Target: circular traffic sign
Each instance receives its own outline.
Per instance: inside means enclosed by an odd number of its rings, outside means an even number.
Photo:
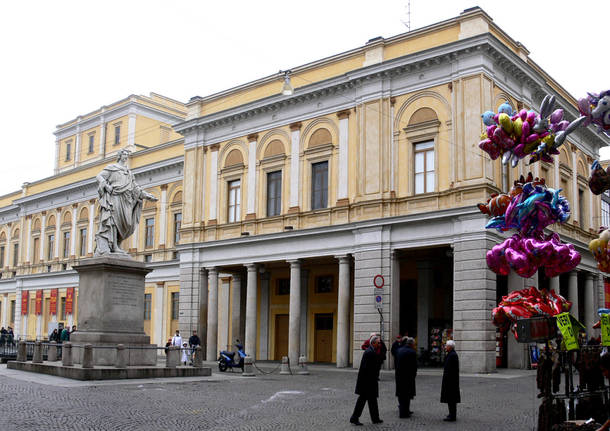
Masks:
[[[375,298],[375,299],[377,303],[381,303],[382,301],[382,297],[381,295],[377,295]]]
[[[379,274],[375,276],[373,282],[375,287],[378,288],[382,288],[384,285],[384,279],[382,275]]]

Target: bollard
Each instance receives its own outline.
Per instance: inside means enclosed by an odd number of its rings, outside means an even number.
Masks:
[[[289,360],[287,356],[283,356],[285,357],[282,357],[282,361],[279,375],[286,375],[291,374],[289,370]]]
[[[180,360],[179,356],[180,352],[180,348],[177,346],[172,346],[168,348],[168,352],[166,358],[166,368],[174,368],[178,365]]]
[[[24,341],[19,341],[18,343],[18,347],[16,361],[22,362],[26,362],[27,360],[26,347],[26,342]]]
[[[82,368],[92,368],[94,367],[93,360],[93,348],[92,344],[88,343],[84,345],[83,349],[82,364]]]
[[[244,359],[244,366],[242,374],[242,376],[246,377],[250,377],[255,376],[254,372],[253,371],[253,361],[252,357],[248,356],[247,355]]]
[[[62,365],[65,366],[71,366],[73,365],[72,354],[72,346],[70,342],[67,342],[63,344],[62,360]]]
[[[57,344],[55,341],[51,341],[49,344],[48,350],[47,359],[48,362],[52,362],[57,361]]]
[[[42,357],[42,345],[41,341],[36,341],[34,347],[32,363],[41,363],[43,362]]]
[[[297,374],[302,375],[308,375],[310,374],[308,370],[306,360],[306,356],[303,355],[299,357],[299,366]]]
[[[193,364],[194,368],[202,368],[203,366],[203,352],[201,346],[196,346],[194,353]]]
[[[116,348],[116,356],[115,367],[118,368],[126,368],[127,362],[127,350],[126,350],[124,345],[122,344],[118,344]]]

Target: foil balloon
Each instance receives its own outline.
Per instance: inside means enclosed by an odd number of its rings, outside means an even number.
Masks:
[[[596,93],[588,93],[587,97],[578,100],[578,107],[581,114],[586,120],[582,123],[585,126],[592,124],[596,126],[599,132],[610,136],[610,90],[605,90],[598,94]]]
[[[494,160],[501,156],[503,165],[510,163],[514,168],[519,160],[531,154],[530,163],[540,160],[553,163],[552,155],[559,154],[557,148],[562,145],[566,137],[570,133],[586,120],[584,116],[579,118],[571,123],[563,119],[563,109],[553,110],[555,103],[555,97],[547,95],[543,100],[540,106],[540,112],[522,109],[518,112],[513,110],[507,102],[500,106],[497,113],[486,111],[481,116],[486,129],[482,134],[479,147],[488,154]]]
[[[595,159],[591,167],[590,175],[588,181],[589,188],[594,195],[599,195],[606,191],[610,189],[610,166],[604,170],[599,162]]]
[[[597,262],[599,270],[605,273],[610,273],[610,250],[608,247],[610,240],[610,231],[606,228],[602,227],[599,237],[593,240],[589,244],[589,249],[592,254]]]
[[[545,289],[539,290],[534,287],[530,287],[517,291],[515,291],[503,297],[497,307],[492,310],[492,323],[504,332],[510,329],[517,339],[516,330],[516,321],[537,316],[545,316],[550,317],[570,310],[572,303],[568,301],[560,295],[554,291]]]

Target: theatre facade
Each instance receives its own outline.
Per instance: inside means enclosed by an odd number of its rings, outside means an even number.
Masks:
[[[478,7],[449,20],[390,38],[374,38],[359,48],[294,68],[288,74],[293,94],[280,94],[284,74],[274,75],[183,104],[158,96],[154,116],[143,95],[132,99],[124,128],[139,114],[131,130],[140,135],[125,144],[134,150],[131,165],[140,184],[160,199],[157,203],[146,203],[138,234],[128,241],[134,258],[148,262],[153,270],[147,278],[145,328],[159,345],[175,330],[199,332],[209,361],[238,340],[255,360],[278,360],[287,355],[294,365],[302,355],[309,361],[336,363],[337,367],[359,366],[362,342],[373,332],[382,332],[387,344],[398,334],[408,332],[431,363],[439,360],[443,341],[455,339],[464,371],[491,372],[498,366],[525,366],[522,347],[502,339],[504,358],[496,359],[496,331],[489,317],[499,298],[510,291],[533,285],[553,287],[575,303],[574,313],[588,324],[603,301],[603,284],[587,245],[600,227],[601,202],[587,188],[588,167],[608,140],[584,127],[571,135],[553,164],[540,163],[506,168],[478,148],[482,125],[481,113],[507,102],[515,109],[537,108],[545,94],[553,94],[569,119],[577,118],[576,100],[529,58],[528,49],[505,33]],[[65,165],[66,140],[76,133],[79,149],[89,138],[80,120],[58,128],[57,175],[0,199],[0,249],[3,253],[1,324],[12,322],[21,337],[45,337],[46,300],[58,288],[59,300],[79,283],[69,265],[91,254],[96,209],[94,176],[113,158],[109,151],[85,166]],[[573,243],[584,257],[576,271],[552,279],[497,276],[487,268],[484,254],[504,236],[485,229],[486,217],[475,207],[531,171],[555,188],[561,188],[573,207],[570,221],[558,229],[564,241]],[[114,125],[100,109],[95,123]],[[86,239],[79,254],[79,231],[86,226]],[[33,305],[22,311],[24,291]],[[49,253],[50,232],[54,232],[54,254]],[[147,140],[145,130],[155,130],[155,138]],[[37,296],[43,296],[38,315]],[[76,323],[76,306],[70,318]]]

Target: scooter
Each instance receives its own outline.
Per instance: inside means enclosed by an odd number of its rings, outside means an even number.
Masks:
[[[244,367],[244,359],[246,355],[243,349],[243,345],[236,343],[235,346],[238,350],[237,352],[239,356],[239,362],[235,363],[235,351],[220,351],[218,361],[219,371],[224,372],[229,368],[233,369],[234,368],[241,368],[243,373]]]

